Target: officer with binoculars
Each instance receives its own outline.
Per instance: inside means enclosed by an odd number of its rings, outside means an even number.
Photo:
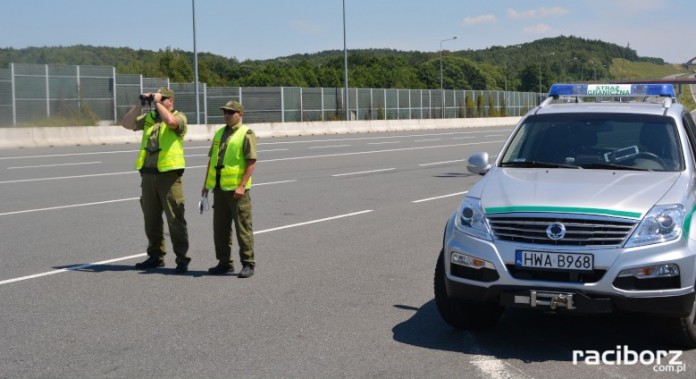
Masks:
[[[166,251],[162,213],[166,216],[173,249],[176,256],[176,273],[186,273],[191,259],[188,255],[189,241],[184,209],[184,196],[181,178],[185,167],[183,139],[187,131],[187,119],[185,114],[174,109],[174,93],[170,88],[162,87],[157,92],[140,95],[138,104],[132,107],[124,117],[122,124],[124,128],[135,131],[143,130],[139,154],[135,164],[135,169],[140,171],[142,191],[140,201],[144,217],[145,231],[148,240],[147,259],[135,265],[136,269],[150,269],[164,266],[164,258]],[[143,108],[147,102],[151,110],[143,115]]]

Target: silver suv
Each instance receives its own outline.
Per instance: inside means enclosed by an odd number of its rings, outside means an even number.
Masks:
[[[676,101],[673,85],[651,84],[617,85],[552,85],[548,98],[522,118],[491,165],[487,153],[476,153],[468,159],[469,172],[484,175],[469,191],[446,225],[442,249],[436,265],[434,282],[437,307],[445,322],[458,329],[476,329],[494,326],[506,307],[585,313],[636,312],[657,314],[665,318],[661,323],[684,347],[696,347],[695,303],[696,265],[696,148],[696,125],[690,113]]]

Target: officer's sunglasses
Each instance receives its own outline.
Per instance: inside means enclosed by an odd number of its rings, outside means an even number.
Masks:
[[[223,113],[226,115],[233,115],[239,112],[232,110],[223,110]]]

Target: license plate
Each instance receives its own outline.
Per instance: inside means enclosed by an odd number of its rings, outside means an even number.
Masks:
[[[515,265],[519,268],[532,268],[571,271],[590,271],[594,269],[594,256],[591,254],[543,252],[518,250],[516,253],[516,260]]]

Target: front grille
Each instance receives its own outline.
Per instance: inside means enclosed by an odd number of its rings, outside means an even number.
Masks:
[[[600,246],[604,247],[621,246],[630,235],[639,221],[618,218],[595,216],[571,216],[565,215],[561,217],[551,214],[547,216],[533,215],[493,215],[488,217],[489,223],[497,240],[531,244],[536,244],[562,246]],[[557,240],[552,240],[547,234],[547,228],[553,223],[560,223],[564,225],[566,230],[564,238]]]

